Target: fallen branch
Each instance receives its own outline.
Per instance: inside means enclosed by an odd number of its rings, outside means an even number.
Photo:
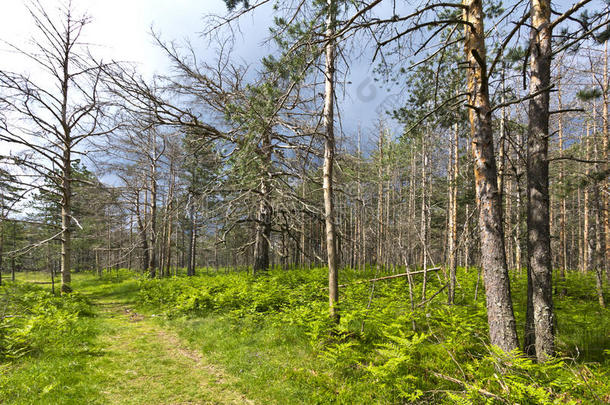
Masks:
[[[439,289],[439,290],[426,300],[418,304],[417,307],[420,307],[428,303],[445,289],[448,285],[448,283],[444,285]]]
[[[349,285],[364,283],[368,282],[372,282],[391,279],[419,274],[425,273],[433,271],[437,271],[441,269],[440,267],[435,267],[437,268],[431,268],[429,269],[412,272],[397,274],[389,276],[379,277],[381,278],[375,278],[367,280],[362,280],[347,284],[342,284],[337,287],[345,287]]]
[[[503,398],[486,390],[474,387],[467,383],[458,379],[438,373],[433,371],[432,373],[437,377],[460,385],[468,389],[474,389],[479,393],[485,396],[507,403],[507,401]]]

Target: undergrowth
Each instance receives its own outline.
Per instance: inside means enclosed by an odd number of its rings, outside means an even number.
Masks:
[[[567,295],[556,297],[558,358],[544,364],[537,364],[519,352],[506,354],[489,345],[483,288],[479,285],[478,300],[473,299],[478,274],[473,270],[460,269],[460,284],[455,306],[445,305],[446,296],[442,293],[423,306],[418,293],[412,311],[406,279],[398,279],[374,283],[354,283],[359,280],[373,277],[377,272],[343,271],[340,305],[341,320],[337,326],[329,318],[325,268],[308,271],[272,271],[257,277],[243,273],[216,274],[140,281],[139,303],[153,311],[163,314],[194,343],[205,346],[207,352],[231,371],[241,376],[243,387],[267,402],[288,403],[405,403],[509,403],[532,404],[568,403],[603,403],[610,400],[610,376],[607,346],[610,318],[607,310],[600,309],[595,298],[593,279],[579,274],[570,274],[566,281]],[[525,302],[525,276],[513,275],[513,296],[518,322],[523,325]],[[440,289],[443,282],[441,276],[430,276],[427,298]],[[421,278],[417,278],[414,291],[421,292]]]
[[[15,359],[27,354],[38,355],[46,351],[55,352],[69,348],[76,344],[81,344],[82,335],[79,329],[79,318],[93,315],[91,305],[85,297],[76,293],[62,297],[56,296],[34,285],[23,283],[11,283],[0,288],[0,362]]]
[[[70,398],[77,404],[87,390],[87,385],[83,375],[79,356],[88,356],[96,350],[93,340],[96,334],[95,326],[92,320],[93,312],[92,305],[86,297],[77,293],[60,296],[56,296],[36,285],[30,283],[14,282],[0,286],[0,403],[56,403],[55,397]]]

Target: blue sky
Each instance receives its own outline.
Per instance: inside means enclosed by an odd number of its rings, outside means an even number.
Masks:
[[[156,73],[166,73],[168,66],[167,59],[161,50],[153,43],[150,32],[152,27],[166,40],[184,41],[189,38],[197,48],[199,58],[215,58],[215,51],[200,40],[198,33],[205,28],[203,16],[207,14],[225,14],[226,10],[223,0],[72,0],[78,11],[86,11],[93,19],[86,32],[88,42],[92,43],[95,54],[104,58],[135,62],[143,75],[149,77]],[[371,57],[365,56],[352,63],[346,91],[338,95],[342,127],[348,136],[354,136],[359,125],[363,127],[363,139],[367,139],[367,129],[373,130],[374,124],[384,109],[382,105],[388,94],[373,81]],[[262,7],[254,13],[243,16],[240,20],[241,33],[237,34],[234,54],[247,63],[255,65],[261,57],[268,54],[272,48],[264,44],[271,21],[271,7]],[[22,0],[4,0],[0,21],[0,40],[27,47],[27,40],[32,36],[33,25]],[[7,51],[5,46],[0,45],[0,68],[21,71],[28,68],[22,59]],[[54,0],[41,0],[43,6],[52,8],[58,3]]]

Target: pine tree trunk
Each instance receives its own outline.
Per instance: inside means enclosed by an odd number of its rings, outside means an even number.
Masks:
[[[149,249],[150,247],[149,261],[147,265],[150,277],[153,278],[156,276],[158,264],[157,253],[157,183],[156,162],[157,158],[156,151],[156,142],[152,141],[152,161],[150,167],[150,204],[151,208],[150,217],[150,236]]]
[[[515,254],[514,234],[513,211],[513,182],[512,178],[508,175],[506,182],[506,191],[504,200],[506,205],[505,210],[506,215],[505,219],[507,234],[506,241],[507,263],[508,268],[513,270],[516,268],[515,261]]]
[[[598,296],[598,300],[600,307],[605,308],[605,301],[603,293],[603,269],[601,261],[601,244],[603,239],[599,237],[595,239],[597,242],[595,258],[593,261],[595,267],[596,277],[596,291]],[[599,187],[595,186],[595,193],[596,206],[595,215],[595,223],[599,225],[599,229],[601,230],[601,214],[600,216],[601,201],[599,191]],[[597,161],[597,155],[596,158]]]
[[[608,278],[610,281],[610,197],[609,193],[610,187],[610,162],[610,120],[609,111],[610,85],[608,71],[608,41],[606,41],[604,48],[603,86],[603,115],[602,119],[603,125],[603,151],[602,155],[605,162],[603,166],[604,173],[606,173],[605,179],[602,183],[605,191],[603,194],[603,200],[602,204],[604,237],[605,238],[604,267]]]
[[[592,217],[594,212],[593,206],[593,202],[591,198],[591,192],[594,185],[586,184],[584,192],[584,228],[583,232],[584,252],[584,268],[585,272],[593,270],[594,265],[596,230],[596,225]],[[586,143],[586,159],[591,161],[591,140],[590,125],[588,122],[587,127],[585,145]],[[587,165],[586,175],[589,182],[591,178],[591,172],[590,165]]]
[[[466,234],[466,238],[464,242],[464,266],[468,272],[470,265],[470,242],[471,244],[470,235],[470,223],[469,219],[470,215],[470,205],[466,203],[465,211],[465,215],[466,219],[464,223],[465,232]]]
[[[334,121],[334,86],[335,64],[335,42],[334,38],[336,9],[337,5],[335,0],[327,0],[326,32],[325,57],[325,98],[323,114],[323,123],[325,130],[323,173],[323,185],[325,217],[327,260],[329,275],[329,304],[331,317],[338,323],[339,315],[337,307],[338,301],[338,270],[336,264],[336,238],[333,199],[333,169],[335,150]]]
[[[72,291],[71,284],[71,169],[71,156],[69,148],[65,147],[63,155],[62,181],[61,220],[62,231],[61,242],[61,293],[68,293]],[[68,133],[67,136],[68,140],[66,144],[70,143]]]
[[[427,244],[428,240],[427,225],[428,223],[427,218],[428,216],[426,200],[427,194],[427,161],[426,138],[430,134],[426,133],[422,140],[422,152],[421,150],[422,157],[421,180],[422,189],[421,190],[422,196],[421,201],[420,224],[420,234],[422,250],[421,252],[422,256],[422,260],[421,261],[423,270],[422,289],[422,302],[426,300],[427,286],[427,261],[428,257],[427,252]]]
[[[544,361],[554,354],[554,338],[553,321],[554,315],[552,295],[552,271],[550,237],[548,140],[549,132],[549,94],[551,58],[552,58],[550,17],[551,11],[550,0],[531,0],[531,10],[532,25],[530,53],[530,94],[538,94],[530,99],[529,108],[529,120],[527,152],[528,213],[527,217],[528,233],[528,279],[531,283],[531,288],[528,287],[528,299],[531,303],[532,307],[528,314],[533,317],[526,322],[534,325],[536,357],[540,361]]]
[[[3,257],[4,235],[4,230],[5,218],[0,218],[0,286],[2,285],[2,281],[3,261]],[[3,205],[2,195],[1,197],[0,195],[0,206]]]
[[[142,251],[141,264],[141,270],[147,269],[149,264],[149,256],[150,252],[149,250],[148,239],[145,224],[144,226],[145,221],[142,217],[140,206],[139,195],[140,191],[136,191],[136,202],[135,206],[138,229],[138,233],[140,237],[140,242]]]
[[[300,247],[300,265],[303,270],[305,268],[306,256],[306,221],[305,208],[303,205],[301,216],[301,224]],[[304,202],[305,200],[305,176],[303,176],[302,181],[302,193],[301,197]]]
[[[522,254],[522,234],[523,212],[520,179],[521,178],[517,177],[515,182],[516,190],[516,220],[514,237],[515,249],[515,259],[516,267],[521,275],[523,267]]]
[[[448,241],[448,263],[450,279],[449,285],[448,304],[454,304],[456,281],[457,259],[456,261],[457,249],[457,187],[459,163],[459,130],[458,123],[454,123],[454,131],[452,157],[453,163],[451,171],[450,192],[449,198],[450,202],[450,208],[448,228],[450,233]]]
[[[596,273],[596,289],[600,306],[600,307],[605,308],[605,302],[603,292],[603,253],[602,246],[604,242],[603,234],[601,235],[603,228],[601,211],[602,201],[600,194],[600,185],[597,183],[593,184],[594,202],[594,219],[592,227],[594,237],[592,243],[596,244],[592,252],[591,264]],[[596,137],[596,125],[594,128],[593,157],[595,161],[599,161],[599,156]],[[596,163],[595,166],[595,171],[599,173],[601,169],[600,165]],[[595,121],[595,112],[594,114],[594,123]]]
[[[382,256],[383,242],[383,188],[383,143],[384,139],[382,123],[380,121],[380,128],[378,148],[379,155],[378,168],[378,185],[377,208],[377,239],[376,260],[376,264],[378,268],[383,264]]]
[[[479,226],[481,249],[481,262],[483,270],[487,301],[487,312],[491,343],[506,351],[511,351],[518,347],[518,341],[511,297],[510,284],[506,262],[501,202],[497,188],[497,175],[494,151],[486,63],[485,33],[483,23],[483,9],[481,0],[462,0],[465,6],[464,19],[471,24],[465,26],[465,50],[469,65],[468,76],[469,104],[469,117],[471,125],[477,203],[479,208]]]
[[[11,258],[11,281],[14,282],[16,278],[16,255],[12,253]],[[16,221],[12,221],[12,236],[11,234],[12,242],[12,250],[16,252]]]
[[[255,240],[253,273],[256,274],[262,271],[268,270],[270,265],[270,244],[272,221],[273,215],[271,201],[271,187],[270,183],[271,179],[271,164],[272,152],[271,135],[267,133],[263,135],[260,157],[262,160],[262,167],[260,189],[260,198],[257,219]]]
[[[560,261],[560,277],[562,281],[565,280],[567,268],[568,268],[567,261],[567,237],[566,228],[567,216],[566,199],[563,191],[561,192],[560,201],[559,236],[559,243],[560,247],[559,251]],[[558,137],[560,154],[563,154],[564,143],[563,118],[561,114],[558,119]],[[561,80],[561,71],[559,69],[558,76],[557,89],[558,105],[559,111],[563,110]],[[559,185],[564,183],[565,170],[563,162],[560,162],[559,173]],[[565,290],[562,290],[562,294],[565,294]]]
[[[187,251],[187,276],[195,276],[195,253],[196,241],[196,223],[195,208],[195,204],[192,196],[189,205],[189,237]]]

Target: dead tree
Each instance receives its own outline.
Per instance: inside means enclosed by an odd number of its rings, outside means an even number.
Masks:
[[[82,153],[88,139],[108,132],[103,123],[106,104],[102,100],[104,82],[100,63],[92,59],[86,45],[80,38],[90,19],[85,15],[77,15],[71,4],[61,7],[56,15],[49,14],[40,2],[34,2],[27,8],[36,26],[36,31],[31,51],[12,45],[12,49],[37,69],[37,75],[0,71],[0,87],[3,91],[2,99],[19,121],[8,123],[3,121],[0,131],[0,140],[15,144],[28,151],[36,163],[29,163],[28,168],[49,180],[55,187],[54,192],[60,197],[62,231],[59,237],[61,241],[61,257],[62,293],[71,292],[71,241],[74,228],[78,221],[72,214],[72,187],[74,180],[72,173],[73,163]]]

